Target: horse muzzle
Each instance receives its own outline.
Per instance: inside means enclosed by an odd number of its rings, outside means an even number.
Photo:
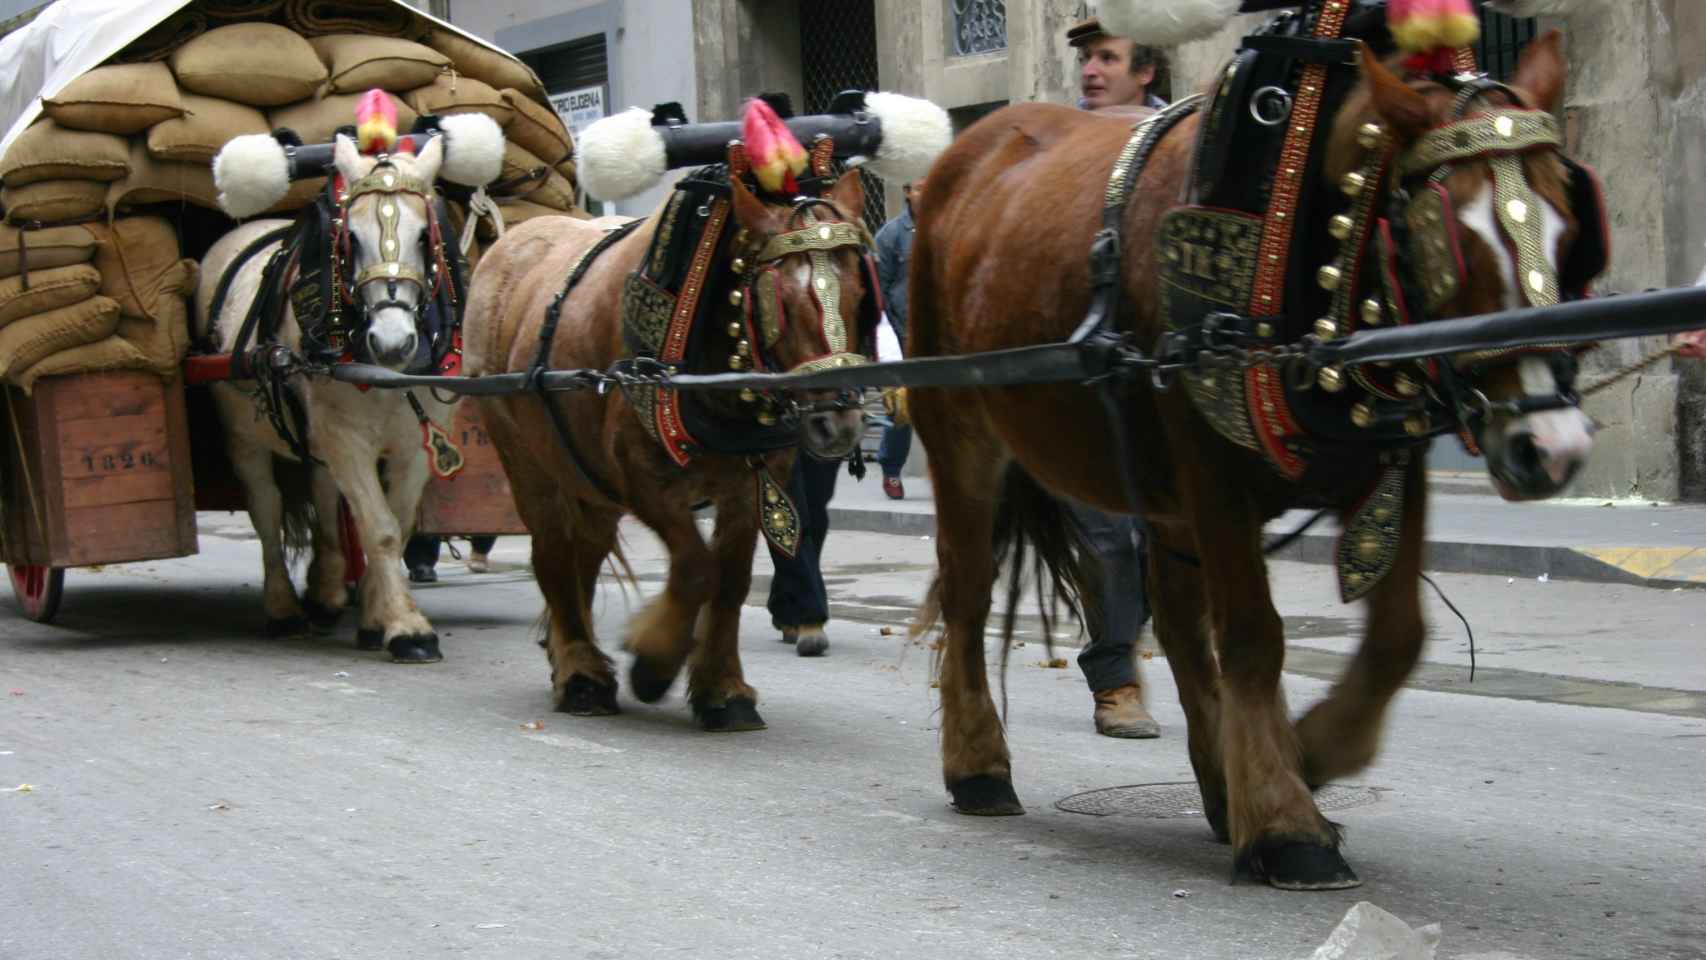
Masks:
[[[846,457],[854,451],[863,435],[867,416],[862,408],[808,412],[801,419],[802,444],[810,455],[826,460],[836,460]]]
[[[1571,482],[1585,463],[1592,446],[1590,425],[1580,411],[1572,409],[1552,412],[1550,416],[1564,424],[1529,424],[1536,415],[1505,426],[1498,441],[1487,443],[1488,470],[1500,495],[1510,501],[1539,500],[1557,495]]]

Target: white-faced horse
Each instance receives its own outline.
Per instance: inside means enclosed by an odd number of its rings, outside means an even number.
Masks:
[[[365,156],[349,138],[339,135],[333,153],[335,172],[325,205],[297,221],[261,220],[243,224],[219,240],[206,255],[196,299],[197,336],[224,354],[271,342],[297,353],[360,360],[400,371],[427,372],[453,353],[455,303],[444,295],[454,272],[434,187],[448,150],[466,167],[471,153],[501,154],[501,132],[475,123],[430,139],[418,150]],[[213,385],[233,464],[247,492],[250,514],[263,549],[265,609],[272,634],[334,623],[346,605],[345,562],[339,539],[339,496],[345,499],[367,555],[357,646],[367,651],[388,648],[395,662],[422,663],[442,660],[435,632],[407,591],[400,561],[429,472],[425,422],[448,424],[452,408],[426,391],[368,390],[322,377],[292,377],[270,390],[263,381],[233,381]],[[217,162],[227,210],[264,209],[288,182],[288,174],[269,157],[277,145],[246,137],[249,149]],[[287,494],[274,477],[275,460],[308,461],[314,544],[304,603],[291,585],[285,550],[285,517],[305,496]],[[481,162],[481,178],[496,165]],[[317,284],[316,269],[330,275]]]

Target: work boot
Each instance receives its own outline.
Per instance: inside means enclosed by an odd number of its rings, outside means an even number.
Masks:
[[[436,582],[438,578],[435,570],[432,566],[422,566],[410,567],[409,574],[409,578],[412,583],[431,583]]]
[[[899,476],[885,476],[882,481],[882,490],[890,500],[902,500],[905,496],[903,483]]]
[[[489,558],[487,554],[475,551],[471,552],[466,562],[466,566],[469,571],[476,573],[483,573],[489,571]]]
[[[1160,737],[1160,727],[1143,705],[1140,687],[1134,683],[1112,688],[1094,693],[1094,721],[1098,733],[1105,736],[1130,739],[1146,739]]]
[[[783,643],[796,645],[796,655],[803,657],[814,657],[823,655],[829,647],[829,642],[821,624],[781,627],[781,639]]]

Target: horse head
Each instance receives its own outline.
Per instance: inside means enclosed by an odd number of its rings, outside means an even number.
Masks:
[[[343,300],[358,314],[348,337],[353,350],[366,361],[400,371],[416,365],[422,343],[429,339],[427,311],[439,284],[448,282],[441,265],[441,228],[435,212],[434,184],[443,158],[441,138],[431,137],[417,155],[404,151],[373,156],[363,154],[353,140],[339,134],[333,153],[337,175],[343,182],[333,223]]]
[[[1363,316],[1370,322],[1410,322],[1482,314],[1582,297],[1603,267],[1607,246],[1598,186],[1591,173],[1563,156],[1554,110],[1565,84],[1565,65],[1555,31],[1529,45],[1509,85],[1466,76],[1398,76],[1363,47],[1363,82],[1335,119],[1325,170],[1331,180],[1354,198],[1361,189],[1379,189],[1372,203],[1386,205],[1371,251],[1379,253],[1384,301],[1364,301]],[[1397,393],[1412,396],[1423,390],[1457,416],[1466,443],[1483,450],[1494,485],[1507,500],[1537,499],[1557,494],[1577,472],[1592,449],[1593,422],[1576,406],[1574,353],[1562,349],[1476,352],[1424,364],[1421,371],[1392,374]],[[1366,173],[1371,154],[1384,179]]]
[[[734,363],[772,372],[805,372],[864,363],[873,349],[880,304],[870,253],[870,238],[860,219],[865,198],[858,170],[844,173],[820,198],[796,198],[791,204],[764,200],[737,177],[730,177],[732,209],[737,227],[729,265],[739,280],[731,295],[729,331],[736,339]],[[864,433],[865,415],[855,391],[809,391],[793,398],[801,414],[802,440],[808,452],[823,459],[838,459],[851,453]]]

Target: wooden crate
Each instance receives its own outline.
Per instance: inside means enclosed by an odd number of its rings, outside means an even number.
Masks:
[[[516,509],[508,480],[496,450],[480,423],[477,403],[470,400],[458,404],[448,432],[464,456],[464,468],[450,479],[430,478],[422,498],[416,532],[443,535],[501,534],[528,534],[527,530]]]
[[[147,372],[114,372],[43,378],[29,397],[16,388],[6,388],[7,411],[0,412],[0,435],[4,435],[6,561],[67,567],[183,556],[197,552],[193,483],[182,385]]]

